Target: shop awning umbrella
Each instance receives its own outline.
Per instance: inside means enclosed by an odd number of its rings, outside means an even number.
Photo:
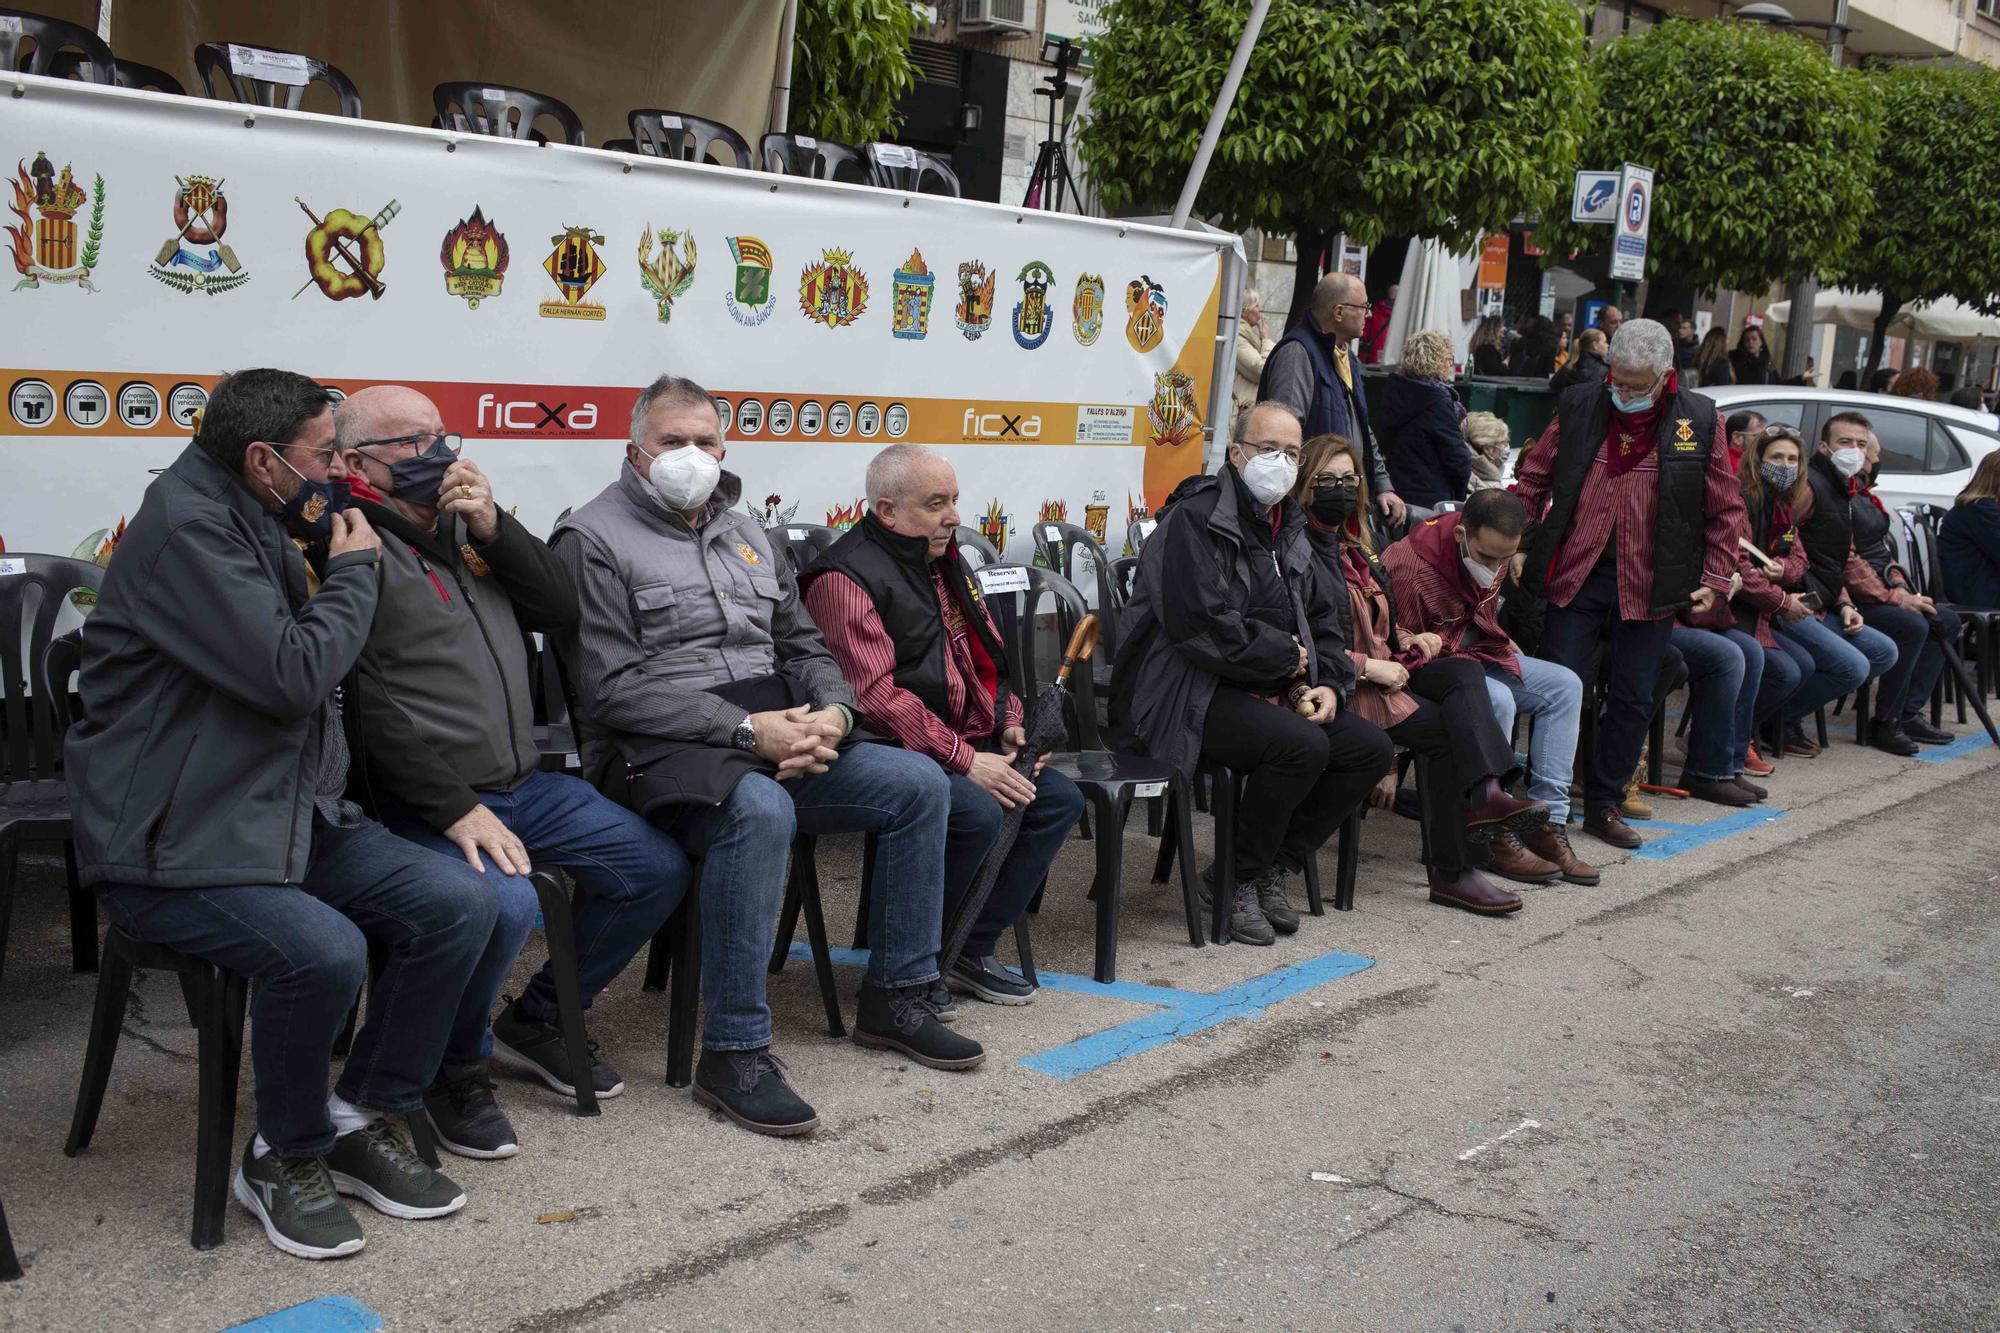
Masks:
[[[1071,698],[1068,681],[1075,665],[1089,662],[1098,637],[1097,616],[1087,613],[1077,625],[1068,642],[1062,663],[1051,685],[1041,691],[1028,710],[1024,722],[1025,741],[1011,764],[1016,771],[1032,778],[1039,756],[1061,747],[1068,737],[1067,711]],[[1025,806],[1007,810],[998,837],[960,902],[949,905],[939,960],[940,971],[948,974],[995,885],[999,873],[1017,837],[1025,814]]]

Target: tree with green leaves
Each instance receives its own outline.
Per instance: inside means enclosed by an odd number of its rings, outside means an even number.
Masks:
[[[1870,347],[1868,374],[1880,365],[1888,327],[1906,305],[1955,297],[1989,314],[2000,313],[2000,72],[1988,67],[1925,67],[1898,65],[1868,73],[1870,89],[1879,111],[1882,134],[1872,176],[1873,210],[1862,225],[1859,240],[1835,276],[1844,287],[1881,292],[1882,303]]]
[[[1274,0],[1197,201],[1196,212],[1234,230],[1254,226],[1299,238],[1300,264],[1293,310],[1300,313],[1331,233],[1343,231],[1365,245],[1391,234],[1438,238],[1458,249],[1565,194],[1586,110],[1582,20],[1572,0],[1353,0]],[[1250,0],[1113,0],[1104,10],[1105,32],[1089,44],[1095,73],[1090,117],[1078,132],[1078,148],[1107,209],[1169,204],[1179,193],[1248,13]]]
[[[1699,289],[1763,290],[1774,282],[1831,274],[1854,246],[1870,210],[1877,125],[1866,75],[1832,67],[1826,48],[1807,38],[1744,22],[1671,18],[1648,31],[1608,42],[1594,51],[1589,66],[1596,105],[1577,166],[1612,171],[1629,161],[1655,169],[1647,273]],[[1551,215],[1536,234],[1551,263],[1573,250],[1605,252],[1612,228],[1570,222],[1565,209]]]
[[[901,123],[898,101],[914,84],[917,74],[910,57],[910,40],[918,25],[917,10],[905,0],[800,0],[794,49],[792,110],[789,119],[792,131],[856,145],[893,137]]]

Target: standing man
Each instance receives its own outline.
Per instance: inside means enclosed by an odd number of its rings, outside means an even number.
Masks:
[[[1613,338],[1626,319],[1621,307],[1613,300],[1605,304],[1598,313],[1594,326],[1603,332],[1607,340]]]
[[[1083,807],[1082,793],[1066,775],[1038,767],[1032,777],[1016,771],[1014,761],[1025,741],[1022,702],[1007,690],[1007,657],[977,588],[956,551],[959,488],[953,467],[933,450],[912,444],[891,445],[871,460],[866,477],[867,511],[861,521],[812,564],[804,601],[854,691],[867,725],[943,766],[951,791],[944,902],[953,906],[963,898],[999,837],[1006,811],[1023,809],[1021,828],[1000,866],[994,886],[947,979],[951,987],[990,1003],[1017,1006],[1033,999],[1034,987],[995,958],[998,937],[1024,914]]]
[[[107,571],[82,639],[81,716],[67,736],[65,758],[81,880],[96,887],[108,919],[135,938],[191,954],[252,982],[251,1040],[257,1131],[245,1147],[232,1190],[282,1252],[321,1260],[361,1250],[363,1233],[337,1195],[357,1195],[389,1217],[429,1219],[458,1211],[465,1195],[424,1163],[386,1116],[415,1114],[439,1065],[453,1010],[495,921],[491,893],[466,864],[400,840],[345,799],[350,758],[334,694],[359,657],[377,607],[380,542],[366,519],[348,510],[347,470],[335,449],[331,394],[308,378],[278,369],[246,369],[215,388],[192,443],[150,486]],[[384,950],[361,1027],[332,1096],[326,1091],[333,1044],[367,975],[371,941]],[[322,581],[311,595],[297,542],[326,542]]]
[[[559,524],[554,546],[580,590],[581,618],[575,641],[562,646],[576,684],[583,775],[660,825],[701,861],[704,1041],[692,1096],[755,1132],[787,1136],[815,1129],[818,1116],[787,1084],[775,1056],[763,978],[795,833],[873,832],[878,837],[867,932],[871,949],[853,1034],[858,1045],[893,1050],[933,1069],[968,1070],[984,1060],[979,1043],[949,1031],[934,1014],[950,784],[939,765],[926,756],[852,738],[858,712],[852,690],[801,606],[789,567],[738,504],[742,481],[720,467],[726,453],[717,401],[693,381],[665,374],[639,393],[618,480]]]
[[[1619,813],[1625,782],[1638,763],[1654,704],[1653,692],[1678,610],[1704,611],[1729,592],[1746,515],[1736,478],[1729,470],[1723,423],[1713,401],[1676,383],[1671,335],[1658,321],[1626,321],[1611,340],[1609,379],[1573,387],[1561,396],[1555,418],[1523,460],[1514,489],[1533,521],[1520,582],[1527,593],[1547,601],[1540,655],[1589,680],[1596,676],[1600,640],[1609,633],[1603,715],[1585,784],[1585,831],[1616,847],[1635,848],[1643,841]]]
[[[585,1007],[618,974],[678,905],[691,876],[687,859],[670,838],[573,775],[542,770],[534,734],[526,632],[570,633],[578,620],[576,587],[548,547],[498,506],[487,480],[426,395],[402,386],[375,386],[351,395],[335,412],[336,443],[353,477],[358,510],[384,535],[380,599],[347,710],[360,787],[394,832],[468,863],[484,875],[498,904],[498,923],[459,1005],[438,1077],[425,1095],[426,1111],[443,1145],[462,1156],[501,1159],[518,1151],[514,1130],[495,1099],[488,1058],[533,1075],[564,1096],[575,1096],[575,1078],[558,1025],[553,973],[546,963],[496,1019],[492,1010],[539,913],[530,862],[563,867],[583,893],[575,913],[578,981]],[[596,1061],[588,1074],[599,1097],[618,1096],[625,1083],[608,1061]]]
[[[1331,433],[1356,441],[1362,448],[1370,493],[1377,497],[1379,510],[1394,525],[1404,521],[1406,505],[1395,492],[1370,422],[1365,388],[1350,349],[1370,314],[1364,285],[1353,275],[1337,272],[1324,276],[1313,289],[1307,314],[1283,336],[1269,357],[1256,397],[1287,406],[1303,424],[1303,438]]]

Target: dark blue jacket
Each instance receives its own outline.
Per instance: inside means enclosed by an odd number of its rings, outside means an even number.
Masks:
[[[1383,397],[1384,451],[1395,491],[1407,505],[1434,508],[1440,503],[1464,500],[1468,493],[1472,456],[1463,438],[1457,400],[1450,387],[1438,381],[1397,374],[1388,379]]]
[[[1974,608],[2000,608],[2000,502],[1987,498],[1952,507],[1943,520],[1939,537],[1939,552],[1946,592],[1953,603]]]
[[[1309,316],[1289,330],[1268,356],[1258,391],[1258,399],[1284,402],[1300,415],[1306,440],[1325,433],[1340,435],[1361,445],[1363,469],[1372,495],[1394,490],[1370,422],[1364,380],[1358,358],[1350,353],[1349,364],[1354,383],[1351,391],[1339,380],[1334,361],[1335,340],[1317,330]]]

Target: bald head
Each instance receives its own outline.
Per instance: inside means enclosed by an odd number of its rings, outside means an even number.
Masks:
[[[389,439],[423,432],[438,433],[444,429],[439,411],[429,398],[417,390],[402,385],[379,385],[358,390],[337,407],[334,413],[336,446],[344,451],[374,440]]]
[[[1357,278],[1341,271],[1322,277],[1313,290],[1309,307],[1314,322],[1321,330],[1332,334],[1343,344],[1359,336],[1366,321],[1368,311],[1365,285]]]
[[[884,449],[871,461],[866,473],[866,491],[870,512],[886,527],[901,536],[926,538],[931,559],[945,555],[959,522],[958,503],[959,489],[954,469],[939,452],[916,444],[897,444]]]

